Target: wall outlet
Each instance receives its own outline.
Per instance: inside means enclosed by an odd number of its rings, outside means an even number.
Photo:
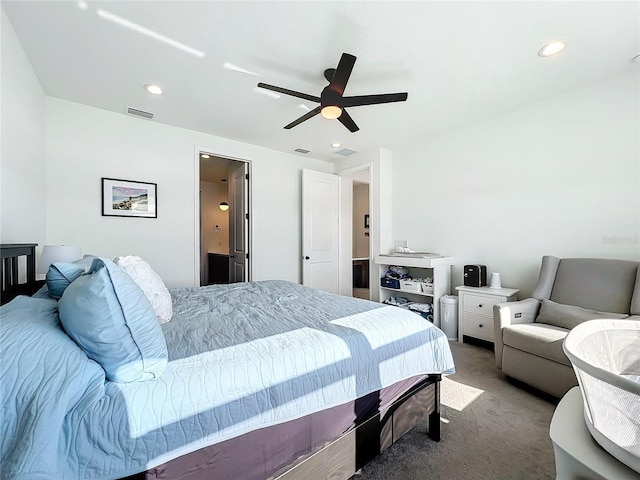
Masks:
[[[406,240],[394,240],[394,247],[401,247],[405,248],[408,247],[408,241]]]

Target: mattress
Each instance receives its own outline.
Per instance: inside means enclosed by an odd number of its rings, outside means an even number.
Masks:
[[[104,373],[61,329],[53,301],[34,299],[40,320],[35,322],[26,305],[2,313],[3,346],[1,375],[3,400],[9,421],[3,424],[2,455],[3,475],[18,478],[79,478],[102,479],[121,477],[140,472],[204,447],[229,440],[260,428],[280,424],[346,403],[416,375],[454,372],[453,362],[446,337],[439,329],[412,312],[363,300],[342,297],[284,281],[267,281],[186,289],[173,289],[174,318],[162,326],[170,353],[167,369],[157,380],[122,384],[105,381]]]

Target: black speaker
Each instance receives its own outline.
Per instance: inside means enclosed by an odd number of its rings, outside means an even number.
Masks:
[[[485,265],[465,265],[463,272],[464,282],[463,282],[465,286],[478,287],[487,286],[487,270]]]

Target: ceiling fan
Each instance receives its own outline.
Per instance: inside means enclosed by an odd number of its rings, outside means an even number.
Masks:
[[[320,105],[287,125],[283,128],[289,129],[319,114],[328,119],[336,119],[353,133],[359,130],[359,128],[344,107],[351,107],[405,101],[408,97],[408,93],[398,93],[354,96],[348,97],[343,96],[345,88],[354,66],[357,57],[343,52],[337,68],[329,68],[324,71],[324,77],[330,83],[323,90],[319,97],[259,82],[257,86],[265,89],[319,103]]]

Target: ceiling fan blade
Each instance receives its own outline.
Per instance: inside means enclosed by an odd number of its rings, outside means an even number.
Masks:
[[[322,107],[318,106],[304,115],[300,117],[284,127],[284,129],[290,129],[307,120],[315,116],[320,113]]]
[[[346,53],[343,53],[329,86],[330,89],[342,96],[349,78],[353,69],[357,57]]]
[[[347,112],[344,108],[341,115],[337,119],[348,129],[353,133],[359,130],[359,128],[351,117]]]
[[[346,107],[351,107],[369,105],[387,103],[406,101],[409,93],[403,93],[384,94],[374,95],[364,95],[360,96],[342,97],[341,106]]]
[[[260,82],[257,85],[258,87],[284,94],[304,99],[313,102],[320,103],[320,97],[315,96],[278,87]]]

